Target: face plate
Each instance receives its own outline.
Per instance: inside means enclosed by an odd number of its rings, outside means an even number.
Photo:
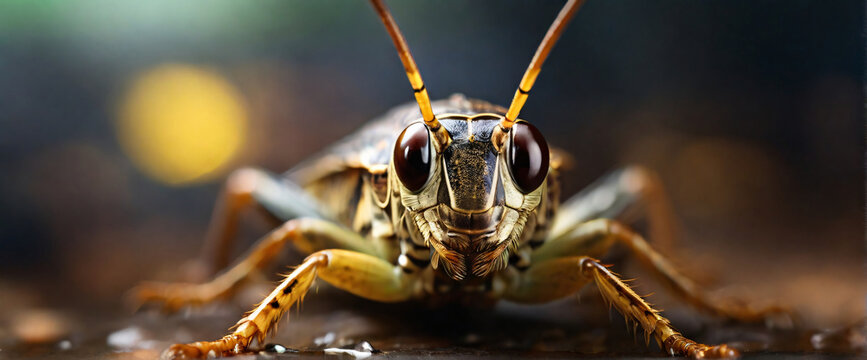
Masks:
[[[443,151],[441,165],[444,169],[445,181],[450,206],[453,210],[469,213],[483,212],[490,209],[494,205],[499,181],[498,166],[498,152],[490,141],[492,131],[499,122],[492,117],[475,117],[464,120],[456,119],[443,119],[441,123],[451,136],[451,142]]]
[[[420,237],[422,242],[431,247],[431,264],[435,267],[441,266],[452,278],[460,280],[469,275],[483,277],[507,266],[510,249],[514,250],[525,231],[532,233],[533,228],[525,228],[540,202],[547,188],[544,184],[526,194],[521,192],[512,179],[506,164],[504,146],[495,146],[492,141],[492,135],[502,119],[502,115],[490,114],[467,115],[453,114],[438,115],[442,127],[450,134],[448,143],[434,146],[437,150],[435,167],[428,182],[420,191],[411,192],[398,183],[401,195],[401,201],[406,210],[406,225],[412,227],[409,234]]]

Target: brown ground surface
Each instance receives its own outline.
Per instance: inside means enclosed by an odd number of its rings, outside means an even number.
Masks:
[[[337,357],[323,353],[326,347],[350,347],[366,340],[383,353],[374,355],[383,358],[500,358],[523,357],[548,358],[598,357],[664,357],[655,344],[645,346],[643,334],[632,334],[618,314],[608,311],[594,290],[586,288],[578,300],[572,298],[541,306],[529,306],[501,303],[494,309],[483,310],[454,307],[431,309],[411,304],[382,304],[359,299],[326,286],[308,296],[300,311],[293,309],[276,334],[266,341],[300,351],[296,353],[277,354],[269,353],[252,354],[246,358]],[[857,265],[843,262],[809,273],[798,273],[796,265],[791,264],[787,282],[764,281],[780,276],[776,271],[753,274],[738,286],[722,289],[720,293],[738,293],[750,299],[788,298],[804,317],[804,323],[796,329],[782,329],[722,323],[698,314],[666,296],[662,290],[650,300],[666,309],[665,313],[681,331],[699,341],[710,343],[728,343],[742,350],[747,357],[833,356],[837,357],[864,356],[867,343],[867,327],[863,321],[864,285],[863,276]],[[268,290],[268,283],[263,282],[244,291],[233,301],[166,316],[153,310],[115,316],[58,311],[41,312],[30,305],[25,293],[7,284],[0,295],[5,306],[3,311],[4,327],[0,328],[0,358],[67,359],[105,358],[110,359],[154,359],[171,343],[218,338],[246,310],[244,304],[253,303]],[[653,282],[638,282],[639,292],[657,288]],[[634,266],[624,266],[621,272],[636,273]],[[732,271],[727,277],[738,278],[738,271]],[[740,269],[748,275],[750,269]]]

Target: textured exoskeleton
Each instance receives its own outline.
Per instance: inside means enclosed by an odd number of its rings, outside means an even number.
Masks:
[[[708,346],[688,339],[598,260],[613,244],[622,244],[650,271],[690,304],[713,314],[742,321],[760,321],[784,310],[776,308],[757,310],[720,304],[681,274],[641,236],[616,220],[627,209],[644,210],[657,245],[672,237],[671,216],[656,176],[640,167],[629,167],[612,173],[561,204],[559,174],[563,160],[560,152],[550,149],[541,133],[533,125],[517,118],[547,54],[582,1],[569,0],[543,40],[508,109],[458,95],[430,103],[423,82],[394,21],[379,0],[371,0],[398,48],[418,103],[399,106],[320,155],[279,176],[259,169],[240,169],[231,176],[215,212],[210,239],[218,250],[216,264],[225,266],[240,210],[257,206],[283,224],[264,236],[246,257],[204,284],[144,283],[134,292],[140,301],[160,301],[168,309],[208,302],[234,293],[253,271],[267,265],[290,244],[310,255],[258,305],[237,323],[232,333],[216,341],[174,345],[163,354],[168,358],[242,354],[256,338],[261,342],[289,307],[301,300],[316,278],[361,297],[386,302],[458,299],[489,303],[501,299],[524,303],[542,303],[571,295],[587,284],[595,284],[604,298],[628,319],[635,322],[669,354],[697,357],[733,357],[738,352],[725,345]]]

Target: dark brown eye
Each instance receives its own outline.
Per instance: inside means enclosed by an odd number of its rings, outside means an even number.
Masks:
[[[425,125],[420,123],[416,123],[407,127],[401,134],[397,140],[394,150],[393,158],[395,163],[394,166],[398,177],[405,187],[410,191],[415,192],[421,190],[427,181],[431,171],[431,153],[429,133]]]
[[[507,154],[508,162],[511,174],[514,181],[520,190],[524,193],[528,193],[537,189],[543,182],[547,174],[549,166],[549,148],[541,133],[533,126],[525,122],[519,122],[514,125],[511,130],[511,140],[509,150]]]

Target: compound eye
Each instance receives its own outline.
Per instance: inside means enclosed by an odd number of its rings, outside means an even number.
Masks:
[[[397,140],[393,153],[394,165],[398,178],[408,190],[415,192],[419,191],[426,184],[431,172],[432,159],[429,133],[425,125],[421,123],[416,123],[408,126],[400,135]]]
[[[511,139],[507,154],[508,163],[512,178],[521,192],[526,194],[536,190],[543,182],[548,172],[549,164],[549,148],[541,133],[533,126],[525,122],[518,122],[511,128]]]

